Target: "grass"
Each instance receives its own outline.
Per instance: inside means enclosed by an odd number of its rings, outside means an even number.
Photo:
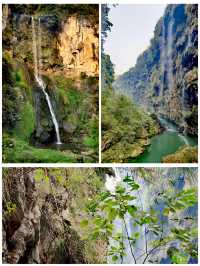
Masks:
[[[35,113],[32,105],[28,102],[26,102],[22,108],[21,112],[20,113],[20,119],[17,123],[15,128],[14,128],[13,132],[15,136],[20,138],[25,141],[28,141],[35,128],[36,119],[35,117]]]
[[[73,154],[67,155],[66,153],[59,151],[48,149],[41,149],[30,146],[29,144],[24,141],[20,139],[15,138],[11,138],[7,135],[6,137],[4,134],[3,151],[3,161],[6,163],[42,163],[70,163],[75,162],[77,161],[75,157]]]

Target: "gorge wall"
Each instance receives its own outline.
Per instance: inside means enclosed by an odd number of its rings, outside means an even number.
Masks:
[[[98,5],[3,5],[3,112],[4,146],[6,155],[4,160],[8,160],[10,151],[10,147],[15,149],[16,145],[16,139],[20,139],[34,146],[46,145],[50,143],[54,143],[56,139],[54,126],[47,102],[44,94],[35,78],[35,65],[33,43],[34,35],[37,49],[38,59],[38,72],[45,85],[45,90],[48,94],[59,126],[60,135],[62,143],[74,143],[73,151],[69,151],[69,157],[74,157],[74,150],[79,155],[81,150],[89,156],[92,154],[93,160],[98,156],[98,137],[96,133],[98,129],[98,28]],[[29,156],[29,160],[35,161],[40,161],[40,158],[33,158],[33,152],[16,159],[20,161],[25,159],[21,158]],[[35,34],[33,34],[33,19]],[[16,160],[13,156],[10,160]],[[83,157],[77,160],[83,160]]]
[[[158,22],[154,31],[154,36],[150,43],[149,47],[138,57],[136,65],[118,78],[114,83],[115,89],[126,93],[147,110],[151,112],[155,112],[159,115],[163,116],[179,125],[180,130],[187,134],[197,135],[198,120],[197,116],[198,112],[198,35],[198,6],[194,4],[190,5],[181,5],[168,5],[163,16]]]
[[[4,5],[3,10],[3,23],[5,32],[3,34],[3,42],[4,46],[14,58],[20,59],[27,63],[31,68],[33,63],[32,42],[31,21],[31,17],[40,18],[40,24],[37,19],[36,32],[40,29],[42,47],[41,62],[41,70],[46,73],[52,73],[61,71],[68,75],[80,77],[81,72],[89,76],[98,76],[98,24],[94,17],[94,15],[90,14],[85,15],[79,14],[79,10],[75,10],[71,15],[67,9],[64,14],[61,13],[61,6],[58,10],[61,14],[56,14],[47,8],[31,10],[28,6],[22,5],[18,9],[17,5]]]
[[[31,264],[48,263],[60,264],[87,263],[102,263],[105,258],[106,242],[99,240],[92,240],[89,242],[82,240],[80,222],[84,217],[84,209],[86,206],[86,201],[82,198],[93,198],[102,185],[101,175],[94,170],[90,169],[81,170],[75,169],[52,169],[14,168],[12,169],[4,169],[3,176],[3,259],[3,263]],[[89,219],[89,217],[84,218]]]

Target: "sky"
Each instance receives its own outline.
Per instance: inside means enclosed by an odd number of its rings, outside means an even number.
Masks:
[[[154,28],[160,17],[164,14],[164,10],[166,6],[162,4],[152,5],[143,4],[139,5],[134,4],[130,5],[119,5],[116,7],[110,6],[111,8],[109,15],[110,20],[113,24],[111,31],[108,35],[104,48],[106,53],[108,53],[111,57],[111,59],[115,66],[115,74],[118,75],[123,73],[135,65],[137,58],[150,44],[150,40],[153,36]]]

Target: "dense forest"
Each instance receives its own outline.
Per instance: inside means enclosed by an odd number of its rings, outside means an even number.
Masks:
[[[164,264],[168,263],[178,264],[197,263],[198,254],[197,205],[197,169],[191,168],[82,168],[4,168],[3,174],[3,263],[33,264],[46,263],[62,264],[77,263],[83,264],[88,263],[155,264]]]
[[[3,66],[3,162],[98,162],[98,156],[98,41],[98,5],[28,5],[12,4],[3,6],[3,35],[3,54],[2,58]]]
[[[198,104],[197,88],[198,80],[198,63],[198,32],[197,5],[168,5],[165,10],[164,14],[157,23],[154,30],[154,37],[151,39],[149,47],[138,57],[136,65],[120,76],[115,81],[114,66],[110,59],[103,49],[102,54],[102,84],[103,88],[102,95],[102,157],[104,162],[167,162],[165,163],[175,162],[179,163],[184,162],[192,163],[197,162],[197,158]],[[109,33],[112,29],[112,24],[109,20],[109,16],[110,6],[104,5],[102,8],[102,36],[104,44]],[[116,7],[120,9],[120,5]]]

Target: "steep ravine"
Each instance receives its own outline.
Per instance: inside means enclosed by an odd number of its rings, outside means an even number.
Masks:
[[[153,37],[148,48],[138,58],[136,65],[118,78],[113,84],[116,89],[126,93],[132,97],[134,101],[138,103],[144,108],[149,111],[163,116],[177,124],[180,131],[190,135],[197,136],[197,109],[198,99],[197,95],[198,91],[198,62],[198,21],[197,16],[198,10],[198,6],[194,4],[188,5],[178,4],[180,5],[168,5],[163,16],[158,22],[155,28]]]

